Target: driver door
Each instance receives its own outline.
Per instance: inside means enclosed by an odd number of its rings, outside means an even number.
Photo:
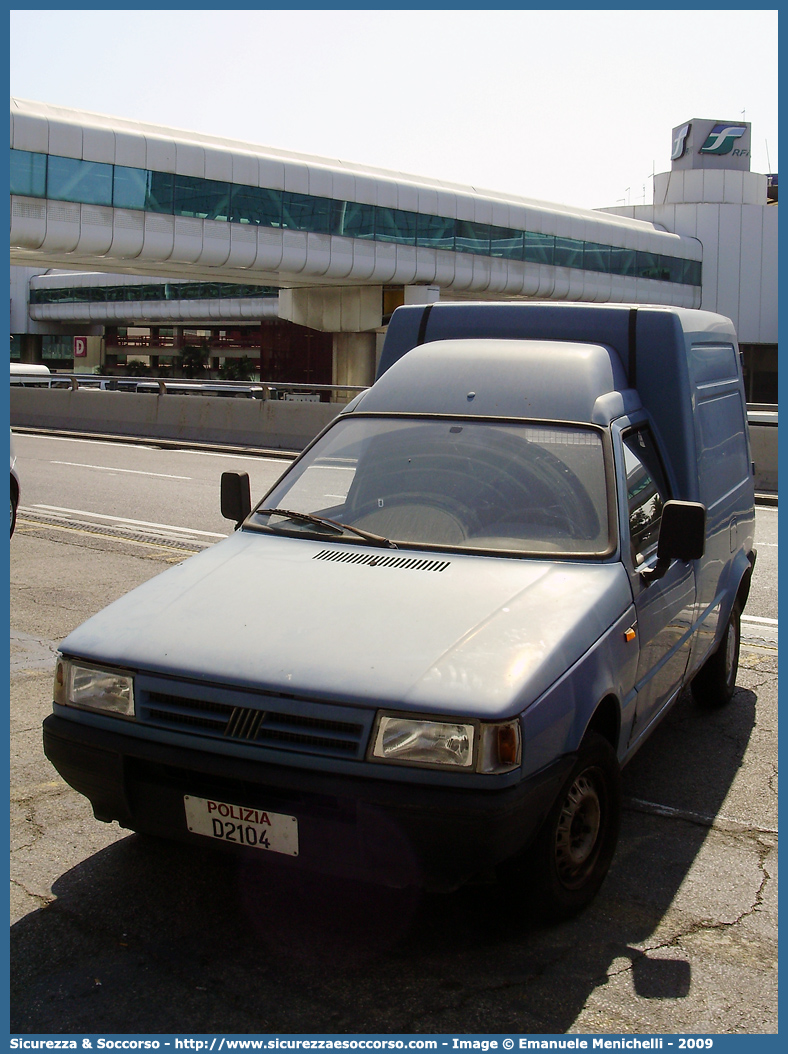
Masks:
[[[637,637],[640,645],[636,680],[637,702],[630,743],[640,738],[659,713],[675,696],[681,687],[689,659],[696,592],[694,564],[674,560],[663,577],[646,585],[639,571],[655,563],[662,507],[671,496],[653,435],[645,424],[622,433],[621,439],[626,478],[627,515],[622,534],[623,557],[630,576],[637,615]]]

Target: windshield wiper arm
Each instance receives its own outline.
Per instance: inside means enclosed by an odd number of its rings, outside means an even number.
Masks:
[[[254,510],[256,514],[275,514],[329,528],[340,533],[350,532],[378,546],[397,549],[396,544],[383,536],[346,524],[325,517],[279,508],[263,508]]]

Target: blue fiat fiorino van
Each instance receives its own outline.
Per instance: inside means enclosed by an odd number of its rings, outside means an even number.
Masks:
[[[390,320],[376,383],[347,406],[253,509],[245,473],[222,477],[222,512],[238,524],[231,537],[151,580],[97,614],[63,641],[56,668],[53,712],[44,723],[45,753],[68,783],[90,799],[96,818],[139,831],[254,855],[274,865],[353,875],[394,885],[450,889],[490,869],[531,876],[545,912],[567,916],[589,903],[603,881],[615,849],[620,815],[620,772],[688,683],[701,703],[722,705],[734,695],[741,619],[753,569],[754,490],[739,353],[732,323],[717,314],[666,307],[469,303],[399,308]]]

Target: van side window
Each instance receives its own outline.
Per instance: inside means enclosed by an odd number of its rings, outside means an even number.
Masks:
[[[634,567],[640,565],[656,548],[663,506],[669,495],[656,447],[650,431],[645,427],[631,432],[623,437],[623,446],[626,474],[629,530],[631,554]]]

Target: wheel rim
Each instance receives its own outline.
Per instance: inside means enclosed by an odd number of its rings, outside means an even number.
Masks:
[[[567,792],[556,829],[555,858],[559,878],[567,888],[575,888],[581,885],[592,871],[598,855],[602,822],[602,805],[595,780],[588,771],[579,775]]]
[[[738,641],[738,621],[733,614],[729,623],[726,642],[725,659],[725,673],[727,687],[732,691],[735,686],[735,680],[737,669]]]

